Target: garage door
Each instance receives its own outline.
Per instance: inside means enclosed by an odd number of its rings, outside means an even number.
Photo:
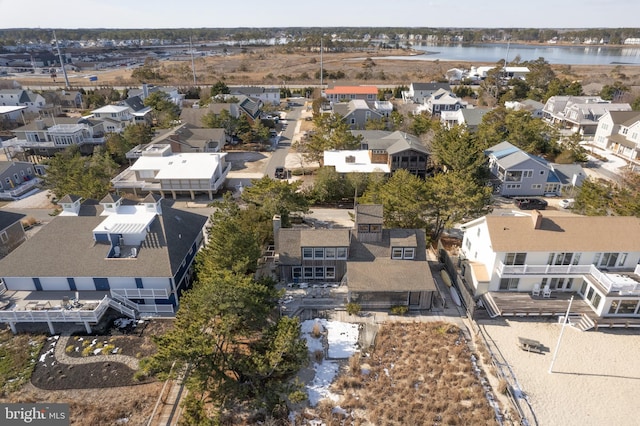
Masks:
[[[83,290],[94,291],[96,290],[93,278],[89,277],[76,277],[74,279],[77,291],[78,290]]]
[[[4,278],[7,289],[11,290],[22,291],[31,291],[36,290],[35,285],[33,279],[20,277],[21,278]]]
[[[40,278],[40,281],[43,291],[69,291],[70,287],[68,282],[66,278],[57,277],[53,278],[52,276],[48,278]]]

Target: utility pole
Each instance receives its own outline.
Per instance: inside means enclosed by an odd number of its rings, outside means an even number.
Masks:
[[[63,74],[65,80],[66,88],[68,91],[70,89],[70,85],[64,62],[63,61],[63,57],[62,57],[57,38],[55,34],[55,30],[53,30],[53,34],[56,46],[57,51],[61,66]]]
[[[190,35],[190,42],[191,58],[192,66],[193,80],[194,86],[197,86],[196,75],[195,65],[194,56],[194,52],[192,44],[192,39]]]
[[[558,340],[554,353],[549,370],[549,374],[553,373],[553,366],[556,359],[559,348],[566,324],[568,321],[568,319],[572,303],[574,296],[572,295],[570,299],[566,314],[565,315],[561,331]]]
[[[321,38],[320,43],[321,41],[320,48],[320,89],[322,93],[323,87],[323,37],[321,34]]]

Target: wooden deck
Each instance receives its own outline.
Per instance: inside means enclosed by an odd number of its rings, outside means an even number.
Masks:
[[[532,296],[531,293],[517,292],[490,292],[489,294],[499,311],[499,316],[556,316],[565,315],[567,310],[570,298],[575,293],[567,292],[552,292],[551,296],[547,298],[541,296]],[[578,296],[574,298],[571,308],[570,314],[586,314],[592,317],[596,317],[595,313],[589,305]]]

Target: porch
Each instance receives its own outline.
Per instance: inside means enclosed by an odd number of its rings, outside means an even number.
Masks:
[[[590,305],[585,302],[582,298],[575,293],[571,292],[552,292],[550,297],[537,296],[533,296],[530,292],[489,292],[482,295],[481,299],[490,316],[513,316],[518,317],[539,316],[543,317],[560,316],[565,316],[571,296],[575,295],[571,308],[570,314],[577,315],[585,314],[595,318],[596,315]]]

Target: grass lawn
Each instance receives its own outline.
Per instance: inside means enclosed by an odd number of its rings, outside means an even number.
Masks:
[[[4,397],[8,394],[18,389],[24,384],[28,382],[36,364],[41,349],[46,339],[45,335],[36,335],[24,334],[14,335],[7,329],[0,331],[0,396]]]

